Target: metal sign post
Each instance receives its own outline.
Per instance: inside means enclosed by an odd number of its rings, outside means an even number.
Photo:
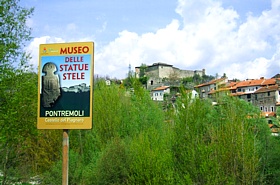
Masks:
[[[69,159],[69,140],[68,129],[64,129],[63,132],[63,155],[62,172],[62,185],[68,185],[68,175]]]

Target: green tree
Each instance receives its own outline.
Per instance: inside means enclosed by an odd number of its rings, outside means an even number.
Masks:
[[[30,40],[31,29],[26,26],[26,22],[33,12],[33,8],[30,9],[21,7],[18,0],[1,0],[0,3],[0,72],[0,129],[0,157],[1,164],[0,169],[3,174],[2,184],[10,183],[11,180],[17,180],[16,177],[23,179],[29,176],[30,168],[28,163],[31,159],[27,150],[30,146],[31,140],[30,135],[36,135],[34,130],[36,115],[36,101],[37,81],[37,75],[31,72],[27,61],[30,57],[23,51],[26,41]],[[22,165],[26,162],[28,165]]]
[[[214,79],[215,79],[215,77],[211,75],[203,75],[202,78],[202,83],[205,83],[210,81]]]
[[[194,74],[193,78],[193,82],[197,85],[201,83],[202,83],[202,77],[198,74]]]
[[[218,100],[218,105],[213,107],[210,102],[200,100],[200,99],[191,100],[188,96],[182,95],[181,101],[177,101],[178,112],[175,116],[174,139],[174,145],[173,149],[174,153],[176,182],[180,184],[188,182],[192,184],[253,184],[257,183],[262,184],[264,175],[263,171],[262,160],[264,152],[263,138],[267,135],[267,126],[265,122],[260,116],[260,112],[256,108],[244,101],[230,97],[224,97]]]
[[[194,86],[193,77],[186,77],[182,79],[182,84],[186,89],[190,90],[194,89]]]
[[[147,86],[145,85],[147,85],[148,77],[147,75],[146,77],[146,73],[147,65],[145,64],[141,64],[140,68],[139,79],[139,80],[142,84],[143,85]]]
[[[7,87],[2,89],[0,107],[1,105],[0,114],[0,156],[1,164],[0,169],[3,173],[3,179],[2,184],[6,184],[12,179],[16,180],[16,177],[22,180],[28,180],[33,171],[36,166],[34,158],[35,152],[32,147],[37,136],[36,123],[36,112],[37,103],[36,99],[37,95],[37,75],[33,73],[26,73],[11,75],[11,78],[5,78],[1,83],[6,85],[0,88]]]
[[[218,104],[214,106],[208,100],[193,99],[183,91],[176,102],[176,106],[166,112],[150,99],[149,93],[142,86],[137,79],[132,81],[134,93],[128,93],[122,88],[115,84],[107,87],[102,80],[95,84],[94,99],[94,124],[93,129],[84,131],[70,130],[71,139],[69,180],[70,184],[193,184],[272,184],[278,182],[279,171],[275,162],[278,158],[278,150],[272,150],[279,145],[279,140],[272,141],[266,121],[260,116],[259,110],[243,100],[225,96],[218,99]],[[61,182],[61,159],[54,164],[50,170],[45,171],[42,177],[42,184],[57,184]]]
[[[122,88],[115,84],[107,87],[103,80],[95,84],[94,99],[93,119],[94,124],[92,130],[84,131],[70,130],[70,159],[69,184],[140,184],[146,181],[151,183],[166,182],[172,182],[172,154],[170,148],[170,129],[166,129],[164,122],[164,114],[160,107],[151,100],[150,95],[142,86],[138,79],[132,81],[134,92],[129,94]],[[57,163],[49,170],[42,174],[42,184],[56,184],[60,182],[61,178],[61,174],[57,174],[61,168],[61,161],[57,161]],[[147,166],[149,171],[145,170]]]
[[[18,62],[22,67],[26,67],[26,60],[28,56],[23,50],[25,43],[31,39],[30,34],[31,36],[31,28],[27,27],[26,21],[32,14],[34,10],[33,8],[24,8],[20,6],[18,0],[1,0],[0,3],[0,34],[1,32],[0,41],[0,62],[1,72],[4,73],[6,72],[6,69],[14,69],[15,62]],[[0,75],[2,78],[6,75]]]
[[[148,68],[146,64],[141,64],[140,68],[140,72],[139,77],[144,77],[146,74],[146,69]]]

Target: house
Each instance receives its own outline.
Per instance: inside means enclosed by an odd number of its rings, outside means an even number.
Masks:
[[[252,102],[252,104],[259,107],[261,111],[266,112],[270,111],[271,112],[275,112],[276,108],[276,103],[279,102],[279,90],[278,85],[270,85],[272,86],[268,86],[262,87],[255,91],[252,95],[250,100],[246,100]]]
[[[203,99],[208,98],[212,98],[215,93],[216,92],[221,89],[225,87],[228,81],[229,80],[225,77],[226,78],[221,78],[212,80],[206,83],[205,83],[195,86],[195,90],[196,88],[199,94],[199,97]]]
[[[170,87],[168,86],[163,86],[156,88],[151,91],[151,96],[152,100],[159,101],[163,101],[164,99],[164,94],[170,94]]]
[[[111,81],[109,80],[107,80],[105,81],[106,85],[110,86],[111,85]]]
[[[226,94],[237,97],[251,103],[256,106],[259,107],[262,112],[276,112],[277,106],[280,106],[280,95],[279,86],[280,82],[279,78],[266,79],[262,77],[259,79],[248,79],[243,81],[235,82],[228,81],[225,79],[219,79],[213,80],[207,83],[201,84],[196,86],[197,90],[199,88],[200,98],[211,98],[213,102],[221,93]]]
[[[279,136],[280,130],[279,126],[277,124],[273,123],[273,119],[277,119],[275,118],[277,117],[275,112],[261,112],[261,116],[263,116],[266,120],[268,124],[268,126],[270,129],[272,136]]]
[[[265,79],[262,77],[259,79],[253,79],[237,82],[234,85],[233,83],[230,89],[232,94],[236,93],[236,95],[250,94],[253,93],[260,88],[266,86],[275,85],[276,83],[276,79]]]
[[[273,122],[273,118],[277,119],[276,118],[276,113],[274,112],[263,112],[262,110],[261,115],[261,116],[265,118],[268,124],[272,124]]]
[[[273,136],[279,136],[280,129],[279,126],[278,126],[274,124],[268,124],[268,125]]]
[[[193,90],[187,90],[186,93],[189,94],[191,99],[194,99],[199,97],[199,95],[197,91]]]
[[[243,81],[237,83],[232,87],[231,88],[231,95],[236,96],[242,99],[251,103],[255,106],[259,107],[262,112],[276,112],[276,107],[279,102],[280,102],[279,91],[279,87],[277,83],[277,79],[274,78],[270,79],[266,79],[262,78]]]

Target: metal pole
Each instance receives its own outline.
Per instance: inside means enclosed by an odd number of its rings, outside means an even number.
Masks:
[[[63,156],[62,177],[62,185],[68,185],[68,175],[69,159],[69,142],[68,129],[63,129]]]

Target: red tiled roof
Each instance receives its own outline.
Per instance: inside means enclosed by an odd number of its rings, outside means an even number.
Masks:
[[[271,132],[274,133],[279,133],[279,128],[271,128]]]
[[[254,92],[256,93],[267,92],[274,91],[278,90],[278,85],[270,85],[272,86],[268,86],[262,87],[259,89]]]
[[[276,79],[272,78],[273,79],[267,79],[261,84],[264,85],[272,85],[276,84]]]
[[[231,93],[232,96],[238,96],[246,94],[245,92],[238,92],[234,93]]]
[[[238,88],[235,86],[240,82],[230,82],[227,86],[227,88],[231,89],[230,90]]]
[[[242,87],[257,86],[275,85],[276,83],[276,79],[253,79],[251,80],[247,80],[239,82],[237,82],[235,86],[236,88],[238,87]]]
[[[160,86],[162,87],[158,87],[152,90],[153,91],[165,90],[169,88],[169,86]]]
[[[259,86],[268,86],[275,85],[277,79],[274,79],[276,78],[266,79],[263,78],[259,79],[253,79],[242,81],[236,82],[232,82],[228,83],[226,87],[231,90],[238,89],[236,88],[242,87]],[[219,78],[221,79],[217,79],[211,80],[212,81],[206,83],[200,84],[194,87],[201,87],[209,85],[214,84],[221,81],[225,79],[226,78]],[[279,81],[280,79],[280,78],[278,78]]]
[[[267,125],[271,128],[278,128],[280,127],[274,124],[269,124]]]
[[[265,117],[275,117],[276,115],[276,113],[274,112],[261,112],[261,115]]]
[[[259,79],[255,80],[250,80],[242,81],[236,84],[236,87],[242,87],[255,86],[259,86],[263,83],[264,79]]]
[[[226,79],[227,78],[221,78],[219,79],[214,79],[206,83],[200,84],[194,87],[197,87],[195,88],[206,86],[208,85],[215,84],[222,81]]]
[[[213,89],[212,88],[208,94],[213,94],[217,92]]]
[[[280,127],[274,124],[268,124],[269,128],[270,128],[272,133],[279,133],[280,129],[278,128]]]
[[[275,124],[268,124],[269,128],[272,128],[274,125]]]

